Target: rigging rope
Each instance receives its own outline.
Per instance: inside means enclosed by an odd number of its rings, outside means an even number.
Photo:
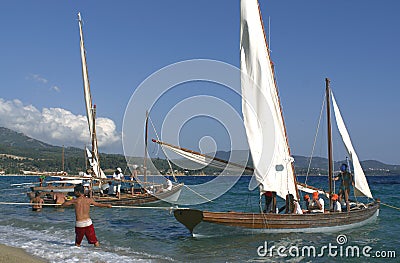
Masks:
[[[175,181],[176,183],[177,181],[177,180],[174,173],[172,166],[169,159],[168,158],[167,154],[166,154],[164,149],[161,144],[161,149],[166,157],[166,159],[171,170],[173,177]],[[183,186],[185,187],[197,195],[206,200],[209,202],[212,202],[212,200],[211,200],[197,192],[188,186],[186,185]],[[154,131],[157,138],[157,140],[161,141],[156,130],[154,124],[149,116],[149,119]]]
[[[167,155],[164,150],[162,146],[161,145],[161,149],[166,157],[166,159],[171,170],[171,172],[175,182],[177,182],[177,180],[174,173],[172,166],[169,160]],[[150,117],[149,118],[150,122],[154,130],[155,134],[157,138],[157,140],[160,140],[158,134],[152,121]]]
[[[202,195],[194,190],[188,186],[186,185],[182,185],[187,188],[191,191],[198,195],[209,202],[213,202],[213,201]]]
[[[383,203],[381,201],[380,205],[381,204],[388,207],[395,209],[400,211],[400,208],[398,207],[397,207]]]
[[[167,210],[171,210],[178,209],[178,206],[170,207],[156,207],[138,206],[131,206],[113,205],[112,208],[120,208],[139,209],[156,209]],[[0,205],[33,205],[52,206],[60,206],[63,204],[49,204],[31,203],[26,203],[8,202],[0,202]]]
[[[316,132],[313,145],[312,150],[308,167],[307,172],[307,174],[305,180],[305,184],[307,184],[307,181],[311,166],[311,164],[315,148],[317,138],[320,125],[322,117],[324,107],[325,103],[326,95],[324,92],[325,95],[324,96],[322,105],[319,118]]]
[[[120,208],[137,209],[154,209],[167,210],[171,210],[178,209],[178,206],[170,207],[155,207],[139,206],[114,206],[113,204],[112,208]]]
[[[0,205],[35,205],[50,206],[61,206],[61,204],[51,204],[35,203],[25,203],[9,202],[0,202]]]

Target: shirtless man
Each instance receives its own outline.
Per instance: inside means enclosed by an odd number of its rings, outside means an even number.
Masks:
[[[33,199],[31,199],[30,203],[34,204],[32,206],[32,211],[39,211],[37,212],[41,211],[42,207],[42,205],[44,202],[44,200],[40,197],[40,193],[36,191],[35,196]]]
[[[81,243],[84,236],[88,239],[89,244],[93,244],[97,247],[100,245],[95,234],[94,227],[90,218],[90,205],[101,207],[105,207],[112,208],[111,204],[103,204],[95,202],[92,198],[87,198],[84,194],[84,188],[81,184],[74,187],[74,192],[77,198],[66,202],[62,204],[62,207],[70,206],[71,205],[75,205],[76,223],[75,228],[76,238],[75,242],[75,246],[79,247]]]
[[[55,194],[54,192],[53,199],[54,200],[56,204],[60,204],[60,205],[64,203],[65,201],[65,194],[61,192],[56,192]]]

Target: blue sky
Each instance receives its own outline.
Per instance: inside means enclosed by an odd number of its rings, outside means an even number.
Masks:
[[[98,108],[97,113],[102,119],[104,135],[100,140],[100,150],[108,152],[121,152],[120,140],[124,112],[130,97],[138,85],[154,72],[172,63],[190,59],[213,59],[239,66],[239,33],[240,21],[239,0],[169,1],[0,1],[0,29],[2,34],[0,53],[0,115],[0,125],[13,128],[50,143],[80,146],[87,131],[84,121],[84,111],[77,16],[78,11],[82,12],[88,65],[93,99]],[[324,90],[324,78],[329,77],[360,160],[374,159],[393,164],[399,164],[400,132],[399,112],[400,83],[397,79],[400,72],[400,15],[400,2],[396,0],[376,1],[259,1],[265,24],[271,19],[270,45],[292,153],[296,155],[310,155]],[[227,98],[240,112],[240,98],[213,85],[199,84],[183,90],[176,89],[175,101],[184,93],[187,98],[195,94],[215,94]],[[197,148],[199,139],[212,133],[206,119],[190,128],[184,127],[191,136],[182,134],[181,147]],[[162,117],[171,105],[159,105],[151,114],[156,125],[162,121]],[[229,149],[229,144],[221,143],[226,135],[219,127],[212,129],[221,150]],[[65,129],[51,126],[54,118],[54,126],[69,122]]]

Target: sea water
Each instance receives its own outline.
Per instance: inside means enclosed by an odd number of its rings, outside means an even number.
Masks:
[[[261,234],[244,232],[216,232],[212,235],[197,235],[193,237],[185,227],[175,220],[170,211],[158,209],[92,208],[91,215],[101,247],[96,249],[84,239],[80,248],[74,246],[74,225],[75,217],[73,208],[61,208],[46,207],[40,212],[33,212],[28,205],[0,205],[0,243],[25,249],[29,253],[51,262],[277,262],[332,262],[339,259],[348,262],[399,262],[400,254],[400,231],[398,226],[400,222],[400,211],[382,205],[378,219],[373,223],[347,232],[319,234]],[[212,211],[259,211],[258,193],[248,191],[249,177],[242,177],[228,192],[212,202],[196,205],[195,208]],[[400,208],[399,194],[400,176],[381,177],[373,176],[368,178],[373,195],[383,202]],[[29,189],[27,185],[13,186],[10,185],[37,181],[37,177],[21,176],[0,176],[0,198],[2,202],[29,202],[26,193]],[[212,180],[214,177],[180,177],[179,180],[190,186]],[[347,247],[363,249],[371,246],[369,259],[360,252],[359,257],[345,254]],[[307,182],[312,185],[321,186],[326,185],[326,177],[310,177]],[[327,248],[321,254],[321,247],[336,246],[337,256],[329,255]],[[316,255],[295,253],[305,249],[316,248]],[[386,259],[376,257],[375,251],[386,252]],[[182,198],[191,198],[187,191],[183,191]],[[154,205],[160,207],[170,207],[171,205],[164,203]],[[346,239],[344,244],[339,244],[339,237]],[[282,251],[276,251],[280,246]],[[284,205],[282,201],[277,205]],[[300,176],[300,181],[305,180]]]

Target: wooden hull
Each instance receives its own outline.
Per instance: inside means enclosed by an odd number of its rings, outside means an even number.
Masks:
[[[67,182],[65,186],[61,185],[62,183],[62,181],[61,180],[59,184],[48,186],[50,185],[44,186],[37,186],[31,187],[32,192],[41,192],[48,193],[53,192],[72,193],[74,192],[74,189],[75,185],[72,185],[68,183]],[[95,185],[94,183],[93,189],[94,191],[98,191],[99,189],[99,185],[97,182]]]
[[[95,196],[94,198],[96,202],[104,203],[108,203],[114,205],[122,205],[126,206],[133,205],[137,205],[161,201],[172,202],[176,202],[179,197],[183,184],[180,184],[173,186],[171,190],[164,192],[158,193],[154,195],[148,193],[138,194],[121,194],[120,200],[114,196],[103,196],[105,197]]]
[[[39,186],[31,187],[31,190],[34,192],[44,192],[49,193],[53,191],[54,192],[71,193],[75,192],[74,191],[74,186],[72,185],[68,185],[70,186]]]
[[[131,195],[133,194],[122,194],[120,199],[114,196],[96,196],[98,195],[93,196],[96,202],[103,203],[111,204],[117,206],[117,205],[126,206],[138,205],[155,202],[162,201],[170,202],[172,203],[176,201],[179,197],[183,184],[177,184],[179,185],[174,185],[170,191],[162,192],[155,195],[152,195],[148,193]],[[49,193],[42,195],[42,197],[46,203],[54,203],[54,201],[51,197]],[[72,190],[73,193],[73,187]]]
[[[346,229],[358,227],[374,220],[379,215],[379,201],[368,204],[367,208],[353,210],[349,212],[323,213],[297,215],[295,214],[267,214],[253,213],[231,212],[212,212],[187,209],[178,209],[173,212],[176,219],[188,228],[191,234],[200,223],[208,223],[250,230],[254,230],[258,232],[282,233],[295,232],[327,232],[340,231]]]

